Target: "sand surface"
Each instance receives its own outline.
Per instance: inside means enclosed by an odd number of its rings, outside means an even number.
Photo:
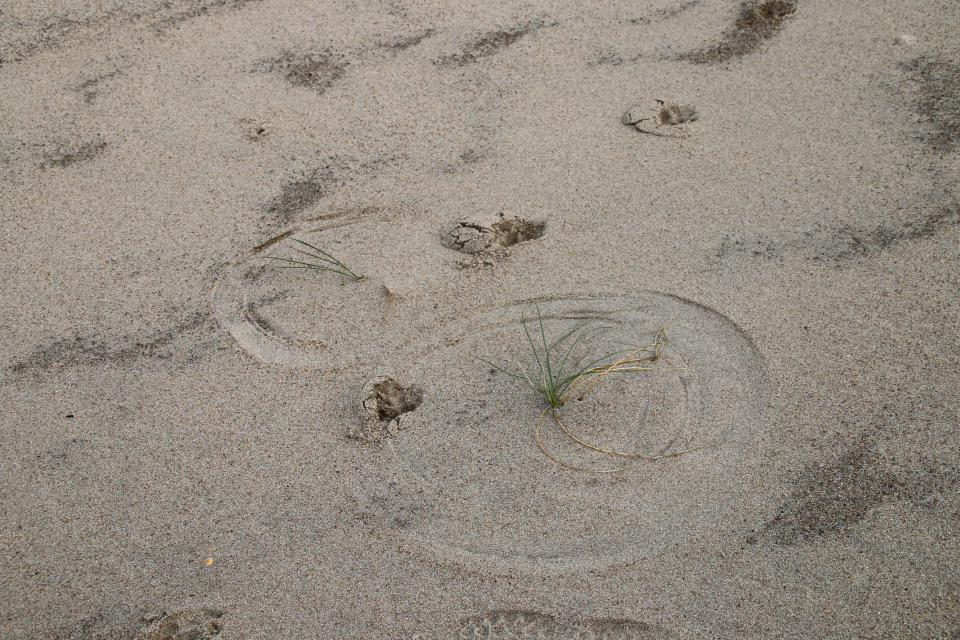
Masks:
[[[7,639],[548,638],[958,638],[960,630],[960,4],[951,0],[765,0],[527,2],[212,0],[59,0],[0,5],[0,424],[0,637]],[[571,359],[648,345],[642,371],[611,374],[557,414],[573,436],[612,455],[583,447],[564,433],[538,393],[510,373],[537,370],[520,318],[536,339],[587,330]],[[328,251],[363,280],[324,271],[284,269],[300,241]]]

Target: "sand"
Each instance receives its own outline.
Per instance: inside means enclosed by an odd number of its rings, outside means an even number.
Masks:
[[[536,3],[71,0],[6,4],[0,11],[0,278],[4,300],[0,310],[0,637],[5,639],[342,638],[956,638],[960,630],[960,4],[943,1],[722,0]],[[575,356],[592,357],[665,339],[649,371],[611,374],[557,414],[575,436],[616,456],[586,449],[562,432],[540,395],[514,374],[537,369],[520,320],[538,337],[554,339],[586,322]],[[325,250],[364,279],[324,271],[280,269],[304,244]]]

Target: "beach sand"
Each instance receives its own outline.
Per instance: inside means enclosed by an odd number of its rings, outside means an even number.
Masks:
[[[960,626],[960,5],[953,1],[675,0],[499,3],[247,0],[8,2],[0,11],[0,326],[0,637],[7,639],[342,638],[957,638]],[[552,362],[582,333],[570,361],[648,345],[642,371],[606,375],[578,401],[572,393],[557,414],[574,437],[617,455],[587,449],[566,435],[542,398],[517,373],[538,374],[532,347],[572,332]],[[326,271],[283,269],[305,244],[324,250],[363,279]]]

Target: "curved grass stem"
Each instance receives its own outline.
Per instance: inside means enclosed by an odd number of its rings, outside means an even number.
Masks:
[[[723,443],[712,443],[682,450],[654,456],[647,455],[637,452],[625,452],[605,449],[590,444],[575,436],[562,422],[556,409],[547,406],[541,413],[537,423],[536,432],[537,443],[542,452],[552,460],[568,468],[575,470],[601,474],[606,473],[612,473],[630,470],[661,459],[672,457],[707,448],[718,446]],[[594,469],[573,465],[558,458],[549,452],[544,445],[540,436],[543,418],[547,411],[551,411],[554,419],[567,436],[582,446],[589,449],[602,453],[624,457],[638,458],[642,461],[630,465],[608,469]]]

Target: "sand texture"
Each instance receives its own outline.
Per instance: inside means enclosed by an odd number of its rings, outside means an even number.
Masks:
[[[465,2],[446,0],[48,0],[0,3],[0,639],[9,640],[453,639],[957,639],[960,633],[960,6],[955,0],[696,0]],[[591,368],[553,410],[535,388],[549,350],[552,371]]]

